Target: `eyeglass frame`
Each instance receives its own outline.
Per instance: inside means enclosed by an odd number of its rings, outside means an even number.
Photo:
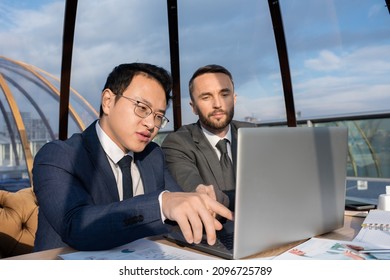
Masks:
[[[143,102],[120,94],[119,97],[123,97],[128,100],[132,102],[135,105],[134,110],[134,114],[143,119],[147,117],[152,114],[154,114],[154,126],[158,128],[159,129],[163,128],[168,124],[169,120],[164,114],[161,114],[154,112],[152,108],[148,105]],[[150,112],[146,114],[142,115],[140,115],[139,111],[137,114],[137,109],[142,108],[142,106],[146,107]],[[160,126],[156,125],[156,116],[161,117],[161,122]]]

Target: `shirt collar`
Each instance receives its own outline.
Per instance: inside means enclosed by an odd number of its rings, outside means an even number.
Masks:
[[[116,163],[120,160],[125,156],[124,152],[121,150],[103,130],[100,125],[99,122],[96,122],[96,129],[97,135],[102,146],[107,156],[115,163]],[[131,150],[126,154],[132,156],[134,159],[134,154]]]
[[[212,133],[206,129],[202,126],[201,127],[202,130],[204,134],[212,146],[215,147],[219,140],[223,139],[227,139],[231,144],[231,127],[229,124],[229,128],[225,137],[221,138],[218,136]]]

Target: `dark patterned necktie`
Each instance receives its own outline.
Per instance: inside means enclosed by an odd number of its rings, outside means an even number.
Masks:
[[[131,160],[132,162],[132,157],[128,155],[125,155],[118,163],[118,164],[121,170],[122,174],[123,198],[123,200],[130,198],[133,196],[133,192],[132,181],[130,170]]]
[[[216,145],[216,146],[219,150],[221,153],[220,162],[221,166],[224,176],[225,185],[223,190],[231,190],[235,189],[235,179],[234,168],[231,160],[228,154],[227,149],[227,143],[230,142],[226,139],[221,139]]]

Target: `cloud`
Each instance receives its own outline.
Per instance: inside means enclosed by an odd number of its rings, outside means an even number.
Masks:
[[[59,75],[61,62],[61,51],[63,16],[64,5],[63,1],[57,1],[35,9],[25,9],[13,8],[13,6],[8,6],[7,11],[8,17],[3,20],[8,22],[0,32],[1,43],[0,48],[2,55],[34,65],[43,69],[55,75]],[[57,13],[61,14],[60,18]]]
[[[308,59],[303,63],[305,67],[310,70],[314,70],[320,72],[328,72],[343,71],[344,75],[348,74],[360,75],[364,76],[368,71],[371,75],[369,76],[374,76],[373,70],[377,74],[382,75],[386,73],[390,70],[390,61],[384,59],[388,54],[389,44],[381,45],[358,48],[350,52],[345,52],[338,55],[330,50],[322,50],[316,58]]]
[[[309,59],[305,62],[305,66],[310,69],[312,69],[318,71],[327,71],[338,70],[341,66],[341,59],[336,55],[332,52],[328,50],[324,50],[322,51],[321,51],[318,58],[313,59]]]
[[[301,1],[287,1],[282,7],[288,46],[296,109],[302,111],[303,116],[335,113],[340,114],[381,108],[389,110],[390,98],[388,94],[390,63],[388,51],[390,45],[388,28],[383,25],[382,10],[371,4],[353,6],[357,13],[351,13],[351,7],[342,1],[306,4],[305,9],[299,9]],[[283,118],[285,114],[282,83],[272,26],[266,1],[248,0],[245,5],[237,5],[237,0],[193,1],[178,1],[180,48],[181,86],[183,120],[190,121],[195,118],[189,108],[187,83],[194,70],[200,66],[211,63],[218,63],[227,67],[233,74],[239,99],[236,110],[238,120],[251,115],[262,120]],[[136,61],[150,62],[170,69],[170,62],[166,2],[151,0],[138,1],[122,0],[103,0],[99,1],[79,1],[78,5],[71,84],[97,109],[100,102],[100,92],[107,75],[115,65],[125,62]],[[59,77],[61,68],[61,48],[63,27],[64,1],[47,1],[13,1],[0,3],[0,53],[5,56],[32,64]],[[352,23],[356,23],[360,28],[346,29]],[[370,21],[364,21],[356,15],[365,15]],[[378,27],[374,26],[374,14],[378,19]],[[337,17],[339,13],[351,17]],[[296,9],[294,15],[288,12]]]

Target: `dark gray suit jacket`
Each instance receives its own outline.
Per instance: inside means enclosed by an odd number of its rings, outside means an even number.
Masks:
[[[219,190],[223,190],[224,178],[218,157],[213,148],[203,133],[201,129],[199,122],[183,126],[175,132],[170,133],[164,140],[162,144],[163,151],[164,151],[170,172],[182,188],[186,191],[192,191],[200,184],[212,185]],[[237,129],[240,127],[254,127],[256,124],[245,122],[231,121],[232,144],[232,149],[233,163],[235,163],[237,154]]]
[[[163,152],[159,146],[152,142],[147,145],[143,152],[134,154],[134,160],[139,169],[143,183],[145,195],[141,195],[120,202],[116,181],[109,162],[97,136],[95,122],[80,134],[75,134],[66,141],[53,141],[42,147],[34,159],[33,174],[34,190],[36,194],[39,206],[38,227],[35,242],[35,251],[49,249],[68,245],[78,250],[102,250],[119,246],[140,238],[168,232],[168,226],[162,223],[158,198],[159,194],[164,190],[175,191],[182,191],[170,174],[167,168]]]

